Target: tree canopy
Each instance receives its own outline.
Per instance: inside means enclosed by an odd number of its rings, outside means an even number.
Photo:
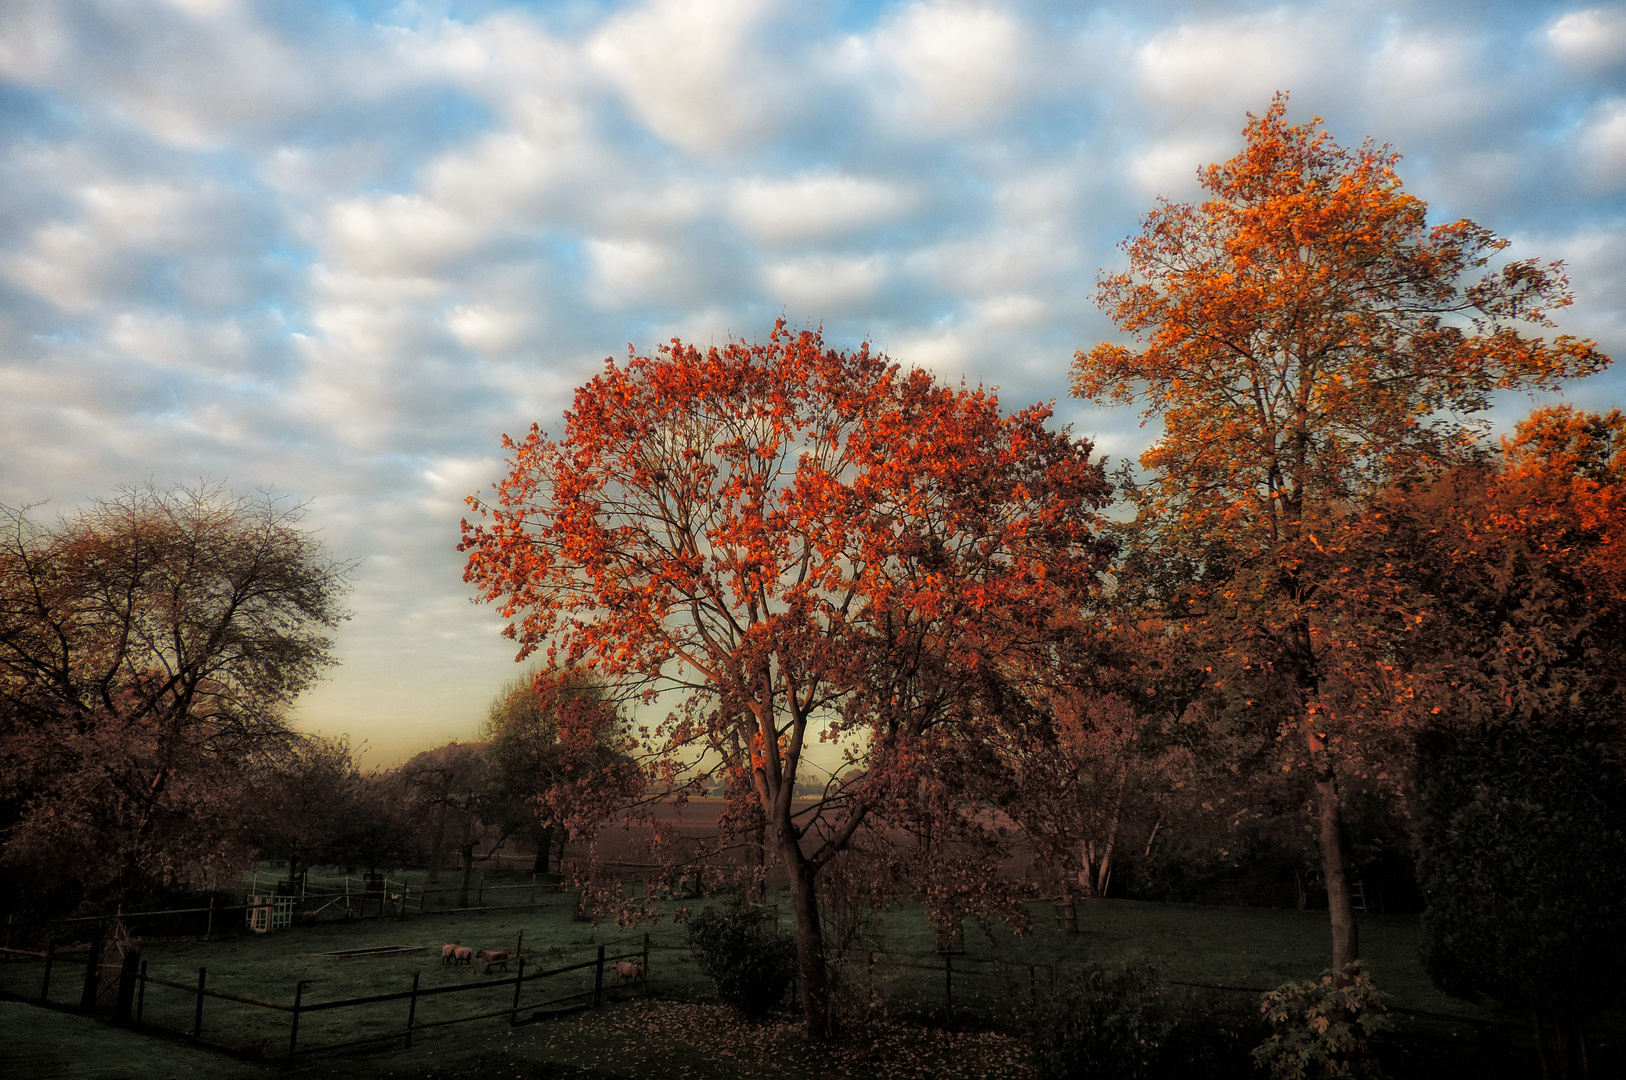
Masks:
[[[1130,268],[1100,278],[1098,302],[1139,347],[1105,342],[1075,356],[1073,392],[1091,400],[1137,404],[1164,429],[1140,460],[1147,478],[1137,490],[1137,536],[1196,573],[1161,611],[1211,638],[1235,668],[1276,698],[1283,732],[1295,732],[1315,779],[1319,840],[1331,911],[1334,963],[1339,969],[1359,955],[1341,823],[1327,654],[1348,632],[1324,615],[1325,587],[1348,569],[1328,554],[1341,523],[1389,484],[1471,457],[1483,429],[1461,419],[1486,408],[1497,389],[1547,389],[1609,363],[1589,340],[1532,335],[1571,299],[1561,265],[1526,259],[1491,265],[1509,244],[1470,220],[1428,226],[1425,203],[1403,190],[1393,151],[1370,144],[1341,148],[1319,124],[1287,124],[1285,95],[1262,116],[1250,117],[1241,154],[1198,171],[1209,198],[1199,204],[1161,202],[1124,245]],[[1381,664],[1381,650],[1360,662]]]
[[[131,490],[47,527],[22,510],[4,509],[0,549],[0,825],[0,861],[54,896],[54,905],[105,910],[136,889],[178,882],[240,854],[230,804],[244,764],[289,743],[284,710],[332,662],[330,633],[345,615],[339,606],[348,570],[299,525],[300,511],[269,496],[245,497],[207,487]]]
[[[491,498],[470,498],[481,517],[463,526],[468,580],[500,608],[524,654],[545,644],[555,670],[590,667],[609,685],[673,707],[667,720],[645,732],[652,778],[676,786],[697,769],[747,778],[790,879],[798,932],[801,986],[811,1033],[825,1035],[829,1017],[813,879],[871,816],[916,797],[939,745],[962,737],[997,658],[1042,651],[1064,611],[1071,616],[1091,593],[1106,554],[1093,517],[1109,490],[1087,444],[1046,426],[1050,411],[1040,405],[1006,416],[986,391],[942,388],[924,370],[905,371],[862,348],[851,354],[828,349],[816,331],[792,331],[781,320],[766,341],[701,350],[675,340],[652,356],[633,355],[579,389],[558,443],[534,428],[524,440],[505,440],[512,467]],[[832,784],[817,811],[792,818],[792,801],[814,739],[835,740],[859,767]]]

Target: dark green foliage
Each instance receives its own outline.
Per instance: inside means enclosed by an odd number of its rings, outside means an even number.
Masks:
[[[711,905],[687,920],[688,942],[697,960],[715,982],[720,997],[748,1019],[760,1019],[781,1002],[793,978],[797,953],[793,939],[779,933],[769,909],[747,903],[742,897],[732,897],[720,907]]]
[[[1507,726],[1485,732],[1431,732],[1419,745],[1423,820],[1420,878],[1428,904],[1423,923],[1422,960],[1430,976],[1443,991],[1473,1001],[1481,997],[1581,1017],[1622,1000],[1626,959],[1626,780],[1619,755],[1604,743],[1602,726],[1569,722],[1530,728]]]
[[[1085,1077],[1112,1080],[1158,1076],[1162,1044],[1171,1027],[1161,1003],[1161,988],[1152,970],[1143,965],[1083,970],[1061,982],[1035,1009],[1029,1039],[1033,1062],[1040,1080],[1068,1080]]]
[[[1264,995],[1259,1009],[1271,1028],[1271,1035],[1252,1052],[1255,1060],[1270,1071],[1272,1080],[1307,1080],[1325,1077],[1381,1077],[1385,1073],[1369,1053],[1369,1036],[1392,1027],[1384,1000],[1357,960],[1338,971],[1326,971],[1314,981],[1286,984]]]

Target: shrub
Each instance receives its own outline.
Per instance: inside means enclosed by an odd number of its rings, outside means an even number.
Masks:
[[[1272,1035],[1252,1052],[1259,1065],[1269,1068],[1272,1080],[1305,1080],[1312,1077],[1382,1077],[1381,1067],[1368,1056],[1368,1036],[1391,1027],[1382,997],[1357,959],[1337,972],[1325,971],[1318,979],[1303,983],[1288,983],[1264,995],[1259,1009],[1272,1028]]]
[[[1626,1000],[1620,972],[1626,965],[1626,774],[1608,722],[1558,715],[1525,727],[1506,724],[1469,732],[1433,731],[1418,740],[1422,814],[1420,876],[1428,903],[1423,919],[1422,962],[1435,984],[1445,992],[1471,1001],[1487,997],[1532,1016],[1547,1073],[1570,1076],[1585,1067],[1585,1018]]]
[[[1068,1080],[1085,1077],[1112,1080],[1136,1080],[1157,1075],[1161,1045],[1170,1028],[1161,1005],[1161,990],[1153,970],[1142,965],[1084,970],[1062,981],[1048,999],[1039,1003],[1035,1010],[1029,1040],[1033,1063],[1041,1080]]]
[[[794,975],[796,955],[794,941],[778,932],[767,909],[747,904],[742,897],[729,898],[722,906],[710,906],[688,919],[688,942],[697,960],[712,978],[722,999],[748,1019],[760,1019],[781,1002]]]

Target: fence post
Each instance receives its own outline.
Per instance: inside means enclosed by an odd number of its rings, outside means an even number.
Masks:
[[[142,960],[139,969],[137,989],[137,997],[135,1015],[135,1022],[138,1026],[143,1023],[145,990],[147,979],[147,961]]]
[[[213,914],[215,903],[215,898],[212,893],[209,898],[208,910],[206,926],[205,941],[209,941],[212,935],[212,926]]]
[[[122,1022],[128,1022],[131,1018],[138,978],[138,969],[145,964],[140,958],[140,949],[132,948],[124,955],[121,967],[115,1009],[115,1019]]]
[[[55,943],[54,938],[48,938],[40,999],[41,1003],[47,1002],[54,958]]]
[[[953,1007],[952,992],[952,954],[944,953],[945,969],[946,1015],[951,1016]]]
[[[101,956],[106,943],[107,927],[106,921],[97,922],[90,941],[90,953],[86,965],[84,981],[81,992],[80,1009],[88,1011],[94,1008],[98,997]]]
[[[1028,983],[1030,1007],[1036,1007],[1036,978],[1035,965],[1029,963],[1028,968]]]
[[[306,984],[306,980],[299,980],[296,985],[296,991],[292,1009],[288,1054],[285,1063],[285,1067],[289,1068],[293,1067],[297,1046],[298,1025],[302,1001],[303,988]]]
[[[597,960],[595,968],[594,987],[592,1001],[592,1007],[596,1008],[600,1006],[602,993],[604,960],[605,956],[605,946],[601,944],[597,950]]]
[[[206,975],[206,967],[199,967],[195,1007],[193,1038],[200,1038],[204,1004],[204,994]]]
[[[517,1026],[517,1015],[520,1000],[525,961],[523,956],[519,956],[512,1006],[512,1010],[510,1014],[510,1027]]]
[[[415,1020],[416,997],[418,992],[420,973],[414,972],[412,981],[411,994],[409,1001],[409,1013],[406,1031],[406,1047],[410,1049],[412,1045],[413,1031]]]
[[[647,930],[643,936],[643,944],[640,975],[640,989],[647,994],[648,986],[650,936]]]

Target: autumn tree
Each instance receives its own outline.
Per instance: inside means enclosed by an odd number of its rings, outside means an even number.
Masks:
[[[290,745],[253,773],[243,793],[245,805],[252,812],[248,828],[262,858],[286,863],[290,885],[297,882],[301,871],[314,865],[342,863],[354,848],[363,827],[363,780],[346,737],[295,736]]]
[[[818,332],[790,330],[781,320],[765,342],[732,341],[705,351],[675,340],[650,356],[632,355],[579,388],[558,442],[534,428],[523,440],[504,440],[512,468],[489,498],[470,498],[481,516],[463,526],[468,580],[501,611],[524,654],[543,646],[556,673],[587,665],[618,690],[670,711],[641,741],[651,783],[676,791],[696,776],[748,778],[772,847],[787,873],[798,944],[799,983],[810,1037],[828,1036],[831,1015],[815,880],[867,822],[907,811],[923,791],[966,775],[930,766],[998,715],[987,707],[988,672],[1022,654],[1041,665],[1060,618],[1086,603],[1104,556],[1093,519],[1109,488],[1086,443],[1045,426],[1051,411],[1039,405],[1007,416],[986,391],[940,387],[925,370],[906,371],[861,347],[855,353],[827,349]],[[820,740],[848,762],[811,807],[798,812],[792,799]]]
[[[481,743],[455,741],[417,754],[399,769],[400,779],[414,807],[419,811],[422,829],[427,832],[430,849],[429,881],[437,881],[448,849],[458,854],[461,873],[458,907],[466,907],[476,853],[483,843],[491,853],[510,834],[517,817],[505,796],[493,782],[491,764]]]
[[[195,883],[195,875],[232,869],[244,855],[239,799],[249,766],[290,745],[285,709],[328,667],[347,573],[300,524],[301,511],[269,496],[243,497],[212,487],[132,490],[47,526],[23,510],[4,509],[0,553],[0,866],[50,896],[49,906],[107,913],[142,889]]]
[[[1438,986],[1460,997],[1490,997],[1531,1016],[1546,1077],[1586,1075],[1585,1018],[1618,998],[1618,968],[1626,958],[1626,907],[1621,901],[1626,853],[1626,454],[1626,419],[1618,410],[1600,416],[1561,406],[1536,410],[1503,444],[1501,454],[1384,492],[1343,536],[1349,572],[1326,595],[1347,639],[1381,625],[1387,670],[1339,679],[1362,711],[1419,729],[1416,781],[1421,818],[1419,868],[1425,896],[1424,961]]]
[[[601,768],[624,740],[624,726],[616,721],[599,725],[594,753],[569,753],[561,738],[559,709],[554,699],[555,694],[570,703],[583,698],[607,704],[606,694],[588,675],[580,674],[539,689],[534,671],[509,679],[492,700],[481,735],[491,770],[490,782],[498,799],[513,817],[510,831],[535,843],[534,871],[549,872],[551,850],[569,814],[560,812],[559,804],[568,802],[569,782],[577,772],[584,775]]]
[[[1163,431],[1141,458],[1147,481],[1137,492],[1139,519],[1156,542],[1182,552],[1202,572],[1174,617],[1204,621],[1232,657],[1289,690],[1278,721],[1314,778],[1317,828],[1337,967],[1359,955],[1343,834],[1338,772],[1343,741],[1357,738],[1360,716],[1335,713],[1324,702],[1323,661],[1331,631],[1317,607],[1329,567],[1315,557],[1341,514],[1409,472],[1458,460],[1475,447],[1481,429],[1461,419],[1486,408],[1494,391],[1513,388],[1550,389],[1564,378],[1600,370],[1608,361],[1586,340],[1531,335],[1571,299],[1560,265],[1513,259],[1493,268],[1508,242],[1469,220],[1429,226],[1424,203],[1404,191],[1387,147],[1342,148],[1313,118],[1308,125],[1288,125],[1284,95],[1261,117],[1250,117],[1241,154],[1198,172],[1209,198],[1198,204],[1160,202],[1125,246],[1130,269],[1100,277],[1098,302],[1137,345],[1101,344],[1076,354],[1073,393],[1096,402],[1136,403]]]

